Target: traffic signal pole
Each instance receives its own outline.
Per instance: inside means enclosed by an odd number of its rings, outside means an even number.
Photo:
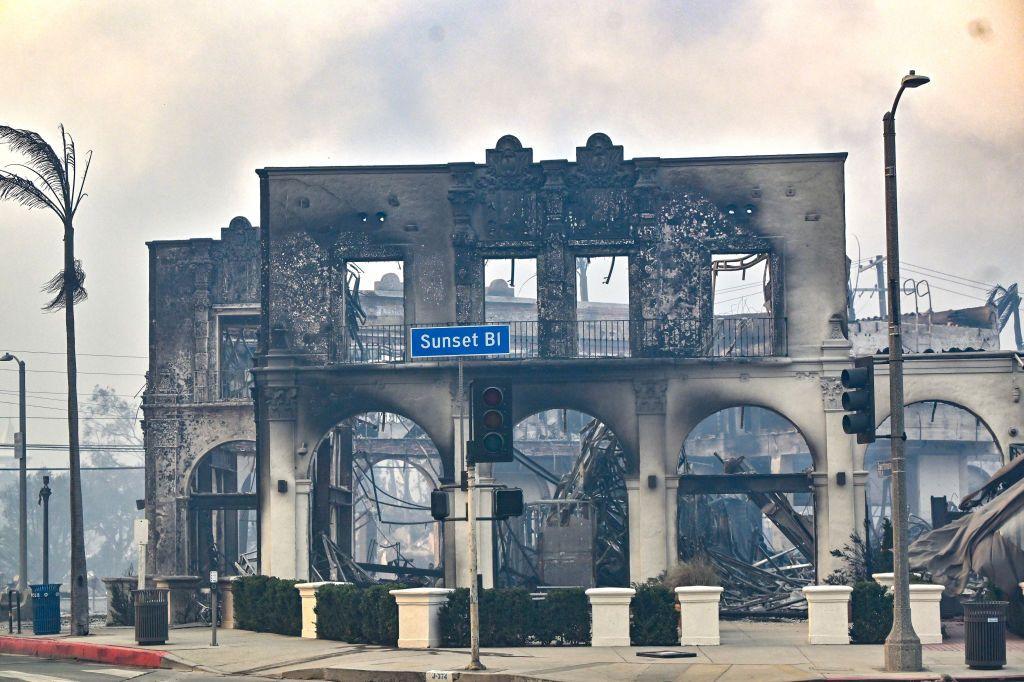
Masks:
[[[467,506],[468,542],[470,577],[470,639],[471,661],[466,667],[467,670],[482,670],[486,669],[479,659],[479,603],[477,529],[476,488],[476,466],[475,459],[469,455],[467,438],[465,433],[466,407],[464,384],[463,362],[460,358],[458,362],[458,398],[460,419],[459,436],[462,445],[467,475]]]

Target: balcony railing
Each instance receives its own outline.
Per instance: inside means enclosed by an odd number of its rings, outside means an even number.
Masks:
[[[508,324],[510,328],[510,353],[506,355],[484,356],[490,359],[672,357],[709,358],[751,358],[781,356],[788,354],[785,318],[759,317],[714,318],[710,324],[702,324],[699,319],[624,320],[530,321],[492,322],[488,324]],[[358,334],[345,333],[335,358],[328,358],[328,362],[347,364],[418,362],[407,355],[410,327],[423,325],[368,325],[360,328]]]

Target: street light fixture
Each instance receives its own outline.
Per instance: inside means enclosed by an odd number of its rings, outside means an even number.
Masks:
[[[930,79],[911,70],[902,80],[891,109],[883,115],[886,235],[887,251],[887,273],[889,297],[889,363],[891,426],[891,475],[894,545],[894,593],[893,624],[884,646],[885,667],[887,671],[907,671],[914,672],[922,670],[922,654],[921,643],[912,626],[909,598],[908,533],[909,516],[906,485],[903,372],[898,231],[895,144],[895,113],[902,94],[908,88],[916,88],[928,83]]]
[[[12,361],[17,362],[19,375],[19,432],[16,437],[15,448],[15,454],[19,462],[19,505],[18,509],[19,527],[19,572],[17,588],[23,600],[26,598],[27,588],[27,471],[26,456],[27,452],[26,439],[26,401],[25,362],[7,351],[0,358],[2,362]]]

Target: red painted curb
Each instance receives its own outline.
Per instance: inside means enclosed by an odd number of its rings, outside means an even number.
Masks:
[[[146,668],[164,668],[164,660],[167,655],[167,651],[126,647],[47,638],[0,636],[0,653],[27,655],[42,658],[69,659]]]

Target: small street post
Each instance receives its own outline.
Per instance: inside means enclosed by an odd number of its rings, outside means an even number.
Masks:
[[[49,584],[49,499],[52,493],[49,484],[50,476],[43,476],[43,485],[39,493],[39,497],[38,504],[41,504],[43,509],[43,535],[42,564],[43,584]]]
[[[909,514],[905,470],[905,449],[903,364],[901,317],[895,134],[895,112],[905,88],[916,88],[929,82],[929,78],[917,74],[912,70],[903,79],[891,108],[883,117],[886,241],[887,247],[886,258],[889,298],[889,349],[891,476],[894,542],[894,591],[893,624],[884,646],[885,670],[892,672],[917,672],[922,670],[922,652],[920,640],[914,631],[911,619],[909,596],[908,537]]]

